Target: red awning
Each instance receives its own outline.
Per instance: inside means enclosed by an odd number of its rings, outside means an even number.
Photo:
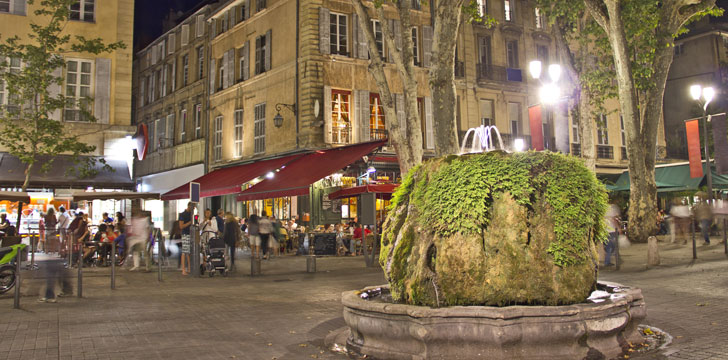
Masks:
[[[396,184],[370,184],[366,185],[342,189],[335,192],[329,194],[329,199],[335,199],[351,197],[355,197],[361,194],[366,193],[373,193],[392,194],[396,188],[400,185]]]
[[[218,169],[202,176],[192,181],[200,184],[200,197],[208,197],[240,193],[242,185],[255,178],[277,169],[305,155],[299,154],[284,157],[250,163],[241,165]],[[189,198],[189,183],[184,184],[162,195],[162,200],[176,200]]]
[[[264,180],[243,192],[237,197],[238,201],[246,201],[289,196],[307,195],[311,184],[347,166],[370,153],[375,149],[386,144],[387,140],[383,140],[317,151],[292,162],[276,174],[274,178]]]

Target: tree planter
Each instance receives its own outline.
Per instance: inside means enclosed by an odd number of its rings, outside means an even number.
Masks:
[[[512,306],[502,307],[480,306],[459,306],[440,308],[390,303],[376,300],[363,300],[359,291],[343,292],[344,318],[350,330],[347,345],[348,350],[382,359],[608,359],[619,355],[628,341],[637,341],[641,339],[636,330],[639,323],[646,315],[645,304],[640,289],[624,287],[618,284],[600,282],[598,288],[614,290],[610,298],[599,303],[585,303],[561,306]]]

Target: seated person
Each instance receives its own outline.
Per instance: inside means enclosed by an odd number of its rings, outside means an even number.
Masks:
[[[13,226],[12,226],[7,218],[7,213],[2,213],[4,214],[0,214],[0,232],[4,233],[4,235],[11,236],[15,236],[15,230]]]
[[[106,265],[106,261],[109,254],[110,254],[112,242],[118,237],[114,230],[114,226],[110,225],[106,226],[103,225],[99,227],[99,233],[102,233],[99,244],[99,250],[102,261],[102,265]],[[102,226],[105,227],[102,232]]]
[[[351,242],[350,249],[352,256],[359,255],[361,254],[360,248],[363,242],[362,243],[363,238],[372,233],[368,228],[362,228],[362,226],[354,222],[354,229]]]

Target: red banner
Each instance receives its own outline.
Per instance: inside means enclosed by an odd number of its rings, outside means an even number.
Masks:
[[[704,176],[703,171],[700,142],[699,119],[695,119],[685,122],[688,148],[690,172],[691,179]]]
[[[529,107],[528,111],[530,128],[531,138],[531,146],[534,150],[539,151],[544,150],[543,131],[542,122],[542,109],[541,105],[535,105],[530,107]]]

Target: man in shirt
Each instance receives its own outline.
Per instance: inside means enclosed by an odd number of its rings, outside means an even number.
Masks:
[[[112,225],[114,221],[113,218],[110,218],[108,213],[104,212],[102,215],[102,223],[109,225]]]
[[[222,209],[218,209],[217,211],[217,215],[215,218],[218,231],[218,235],[222,235],[225,223],[224,218],[224,210]]]
[[[64,255],[69,248],[68,242],[68,236],[67,229],[70,224],[71,220],[69,214],[63,206],[60,206],[59,209],[60,214],[58,218],[58,223],[57,225],[60,236],[61,244],[62,248],[61,253]]]

